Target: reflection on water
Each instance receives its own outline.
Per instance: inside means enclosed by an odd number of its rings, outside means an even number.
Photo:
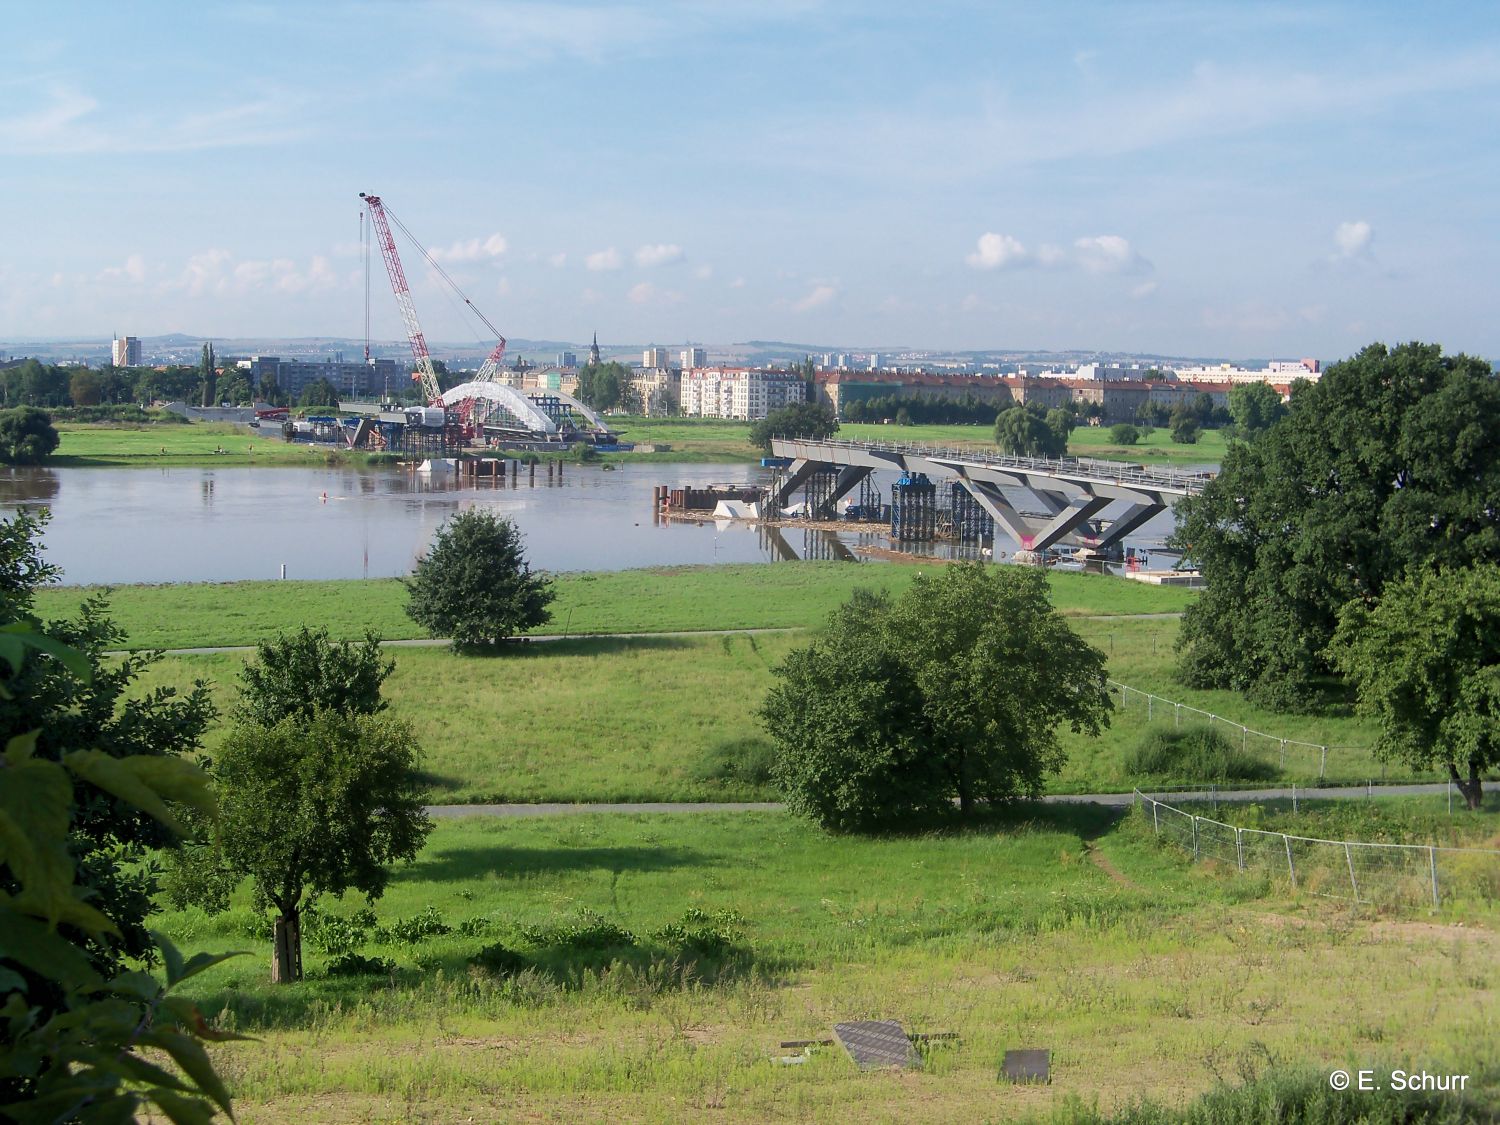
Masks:
[[[531,565],[550,570],[614,570],[648,566],[811,559],[859,560],[861,548],[888,551],[894,546],[879,527],[831,531],[792,526],[770,527],[727,521],[655,520],[651,492],[656,485],[763,484],[769,474],[755,465],[623,464],[614,469],[568,465],[552,480],[542,465],[533,483],[525,466],[512,481],[465,484],[451,477],[429,478],[401,468],[361,471],[349,468],[163,468],[159,469],[19,468],[0,470],[0,508],[48,506],[53,516],[43,539],[48,560],[62,567],[67,583],[112,584],[275,578],[284,564],[290,579],[404,576],[445,519],[469,507],[489,509],[514,520],[523,531]],[[944,558],[980,558],[978,546],[903,544],[902,551]],[[1171,528],[1169,515],[1144,527],[1131,543],[1159,541]],[[1014,546],[996,542],[995,558]]]

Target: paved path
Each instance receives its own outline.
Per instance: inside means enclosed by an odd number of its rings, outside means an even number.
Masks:
[[[675,813],[781,811],[785,806],[774,802],[626,802],[622,803],[558,803],[438,805],[426,807],[429,814],[437,818],[453,818],[471,816],[506,817],[526,817],[596,813]],[[1334,787],[1323,789],[1296,788],[1298,799],[1350,799],[1377,796],[1439,795],[1447,791],[1447,783]],[[1156,795],[1165,803],[1203,801],[1238,802],[1293,798],[1293,789],[1274,789],[1182,792]],[[1095,794],[1064,794],[1043,796],[1042,803],[1093,803],[1115,807],[1130,806],[1134,799],[1133,792]]]
[[[732,635],[760,635],[804,632],[810,627],[787,626],[639,632],[555,634],[533,635],[517,638],[523,642],[550,643],[569,640],[643,639],[660,638],[693,638]],[[160,649],[167,655],[204,655],[249,652],[255,652],[257,645],[251,644]],[[1095,621],[1133,620],[1175,620],[1183,615],[1179,612],[1078,615],[1068,619]],[[379,643],[385,647],[447,647],[451,642],[445,638],[409,638],[405,639],[382,639]],[[124,656],[127,650],[112,650],[105,655]],[[348,638],[357,642],[363,638]]]

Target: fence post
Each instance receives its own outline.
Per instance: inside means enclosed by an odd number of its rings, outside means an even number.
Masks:
[[[1243,852],[1242,829],[1236,827],[1236,834],[1237,867],[1239,871],[1243,872],[1245,868]]]
[[[1199,831],[1198,824],[1199,818],[1194,815],[1192,819],[1193,839],[1193,857],[1196,862],[1199,857]]]
[[[1326,765],[1327,753],[1328,747],[1325,745],[1321,747],[1320,775],[1319,776],[1321,780],[1326,778]]]
[[[1210,788],[1210,793],[1211,807],[1212,811],[1217,812],[1217,797],[1216,793],[1217,789],[1216,783],[1211,783]]]
[[[1242,726],[1242,753],[1248,751],[1248,727]]]
[[[1352,851],[1349,841],[1344,843],[1346,854],[1346,860],[1348,865],[1355,902],[1359,903],[1359,891],[1354,866],[1352,862]]]
[[[1288,861],[1291,884],[1291,889],[1295,892],[1297,888],[1297,880],[1292,850],[1290,843],[1290,837],[1283,835],[1286,853]]]
[[[1153,824],[1154,834],[1159,836],[1159,803],[1152,799]]]
[[[1281,741],[1280,766],[1284,771],[1286,762],[1286,754],[1287,740],[1283,738]]]
[[[1180,728],[1181,722],[1181,704],[1174,704],[1174,728]]]
[[[1148,711],[1147,718],[1149,723],[1152,719],[1152,713],[1154,696],[1148,693],[1147,695]]]
[[[1297,788],[1294,781],[1292,787],[1292,794],[1293,808],[1294,816],[1298,811],[1298,807]]]
[[[1435,847],[1429,847],[1433,904],[1435,909],[1439,908],[1440,904],[1438,875],[1438,871],[1436,861],[1436,851]]]

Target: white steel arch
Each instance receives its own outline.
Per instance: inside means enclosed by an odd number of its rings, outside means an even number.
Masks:
[[[496,403],[507,410],[535,432],[554,434],[558,432],[558,425],[524,393],[515,388],[489,380],[476,381],[459,384],[441,395],[443,406],[453,406],[466,400],[482,400]],[[608,430],[607,426],[596,413],[572,396],[560,391],[547,391],[546,394],[575,411],[599,430]]]

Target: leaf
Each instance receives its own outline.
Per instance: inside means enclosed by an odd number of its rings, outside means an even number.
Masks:
[[[166,981],[169,989],[182,979],[184,974],[184,963],[181,953],[171,941],[161,932],[152,930],[148,932],[162,955],[166,974]]]
[[[210,1096],[226,1113],[232,1116],[231,1099],[221,1079],[214,1069],[205,1049],[198,1040],[188,1035],[168,1029],[159,1029],[146,1037],[148,1041],[166,1051],[197,1086],[201,1090]]]
[[[72,786],[65,772],[54,763],[33,758],[36,732],[10,739],[5,754],[4,784],[0,786],[0,862],[8,866],[21,888],[30,909],[55,922],[66,908],[76,901],[73,890],[75,866],[66,844],[72,800]]]
[[[85,683],[90,682],[92,673],[87,657],[81,652],[51,637],[39,632],[34,624],[27,622],[13,622],[0,627],[0,661],[8,665],[13,672],[18,670],[24,662],[27,649],[39,651],[55,657],[74,677]]]
[[[214,1114],[208,1103],[198,1098],[186,1097],[176,1093],[160,1089],[152,1089],[147,1095],[175,1125],[212,1125]]]
[[[197,1038],[212,1042],[243,1041],[255,1041],[253,1037],[217,1029],[208,1023],[196,1005],[190,1000],[180,997],[166,997],[161,1004],[172,1016],[180,1027],[188,1028]]]
[[[186,962],[179,979],[185,980],[202,972],[222,962],[235,957],[249,955],[249,951],[231,951],[222,953],[200,953],[196,954]]]
[[[59,982],[68,989],[89,990],[98,988],[102,982],[78,948],[58,935],[46,925],[0,903],[0,955]]]
[[[123,1051],[115,1059],[121,1070],[131,1080],[151,1086],[192,1094],[194,1090],[174,1074],[135,1054]]]
[[[162,798],[181,801],[212,815],[213,803],[206,775],[194,764],[183,759],[165,756],[134,756],[118,759],[99,750],[73,752],[64,757],[63,764],[76,775],[147,813],[180,835],[185,831]]]

